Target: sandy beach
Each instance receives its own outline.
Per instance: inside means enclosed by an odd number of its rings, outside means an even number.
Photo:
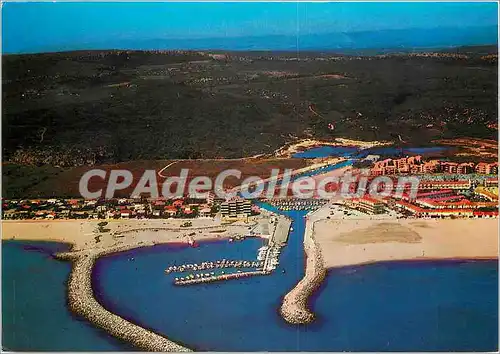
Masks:
[[[319,246],[325,266],[329,268],[383,261],[422,259],[457,259],[494,258],[498,257],[498,219],[492,219],[398,219],[376,220],[362,219],[328,220],[324,219],[315,221],[313,235]]]
[[[327,269],[387,261],[433,260],[450,259],[496,259],[498,255],[498,219],[397,219],[389,215],[373,216],[365,214],[360,217],[349,218],[330,216],[330,207],[326,206],[310,214],[306,224],[304,239],[304,248],[307,256],[305,276],[284,298],[280,311],[283,318],[289,323],[304,324],[314,321],[315,315],[308,305],[308,300],[311,295],[322,283]]]
[[[251,221],[247,223],[240,221],[229,224],[223,224],[219,220],[199,218],[195,219],[175,219],[139,220],[135,219],[127,220],[106,220],[108,224],[99,229],[98,223],[105,220],[64,220],[42,221],[2,221],[2,240],[13,240],[54,241],[72,244],[72,251],[101,249],[126,245],[139,245],[173,242],[187,242],[191,239],[195,240],[225,238],[246,234],[250,229],[256,225],[256,221]],[[188,221],[193,225],[189,227],[180,226]]]

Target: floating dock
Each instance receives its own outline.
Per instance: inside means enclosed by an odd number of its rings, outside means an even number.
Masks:
[[[254,276],[265,275],[271,274],[267,271],[258,270],[260,271],[243,272],[239,273],[224,274],[216,275],[212,275],[196,278],[182,278],[174,280],[174,285],[184,286],[187,285],[193,285],[203,283],[208,283],[233,279],[237,279],[242,278]]]
[[[235,260],[229,260],[223,259],[214,262],[210,261],[208,262],[185,264],[177,266],[178,265],[171,266],[165,269],[165,273],[169,274],[175,272],[196,271],[216,269],[233,268],[260,268],[264,265],[262,261]]]

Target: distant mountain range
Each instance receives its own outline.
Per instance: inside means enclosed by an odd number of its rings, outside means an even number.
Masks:
[[[92,41],[81,43],[71,43],[47,45],[42,42],[38,48],[28,48],[22,52],[42,52],[61,51],[85,49],[121,49],[144,50],[173,50],[177,49],[194,50],[260,51],[266,50],[273,51],[332,51],[348,54],[369,50],[374,52],[409,51],[416,51],[475,45],[494,45],[498,43],[498,26],[470,26],[461,28],[407,29],[353,32],[344,32],[317,34],[281,35],[184,39],[169,39],[165,38],[145,39],[108,39],[104,41]]]

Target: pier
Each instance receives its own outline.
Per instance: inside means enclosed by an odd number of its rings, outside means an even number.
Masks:
[[[238,279],[242,278],[263,275],[267,275],[271,272],[259,270],[261,271],[255,271],[235,273],[215,275],[213,273],[207,276],[203,276],[192,278],[183,278],[175,280],[174,283],[176,285],[191,285],[204,283],[208,283],[227,280],[234,279]]]
[[[207,262],[188,264],[177,266],[176,265],[168,267],[164,272],[168,274],[174,272],[198,271],[201,270],[222,269],[227,268],[261,268],[265,263],[261,261],[252,261],[232,260],[228,260],[224,259],[222,260],[218,260],[214,262],[211,261]]]
[[[277,245],[281,246],[285,245],[288,240],[288,238],[291,226],[291,220],[285,217],[282,216],[278,218],[276,226],[274,232],[270,238],[269,241],[269,245]]]
[[[287,199],[279,198],[274,199],[269,199],[267,202],[280,210],[286,211],[295,210],[308,210],[310,211],[315,210],[323,206],[328,203],[328,199],[309,199],[305,200],[303,199],[285,198]]]
[[[229,260],[223,259],[221,260],[169,266],[165,271],[166,274],[177,272],[181,273],[189,271],[196,272],[206,270],[221,269],[256,268],[256,270],[240,271],[229,273],[222,271],[218,274],[214,272],[206,273],[192,273],[185,276],[175,278],[174,285],[190,285],[215,282],[261,275],[267,275],[277,268],[282,247],[286,244],[291,227],[291,220],[283,216],[273,217],[272,222],[274,229],[268,240],[268,245],[259,248],[256,261],[242,260]]]

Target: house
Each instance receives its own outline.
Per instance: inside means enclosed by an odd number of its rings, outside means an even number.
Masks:
[[[419,184],[419,190],[432,190],[447,189],[451,189],[461,191],[465,191],[471,188],[472,184],[470,180],[466,181],[462,180],[460,181],[421,181]]]
[[[496,211],[474,211],[473,215],[477,218],[494,218],[498,217],[499,213],[498,210]]]
[[[396,201],[395,206],[401,209],[420,217],[438,217],[449,216],[468,217],[472,217],[474,212],[472,209],[425,209],[419,206],[403,201]]]
[[[425,162],[422,168],[422,172],[425,173],[431,173],[440,172],[441,166],[440,161],[436,160],[430,160],[432,161]]]
[[[476,169],[476,173],[478,173],[486,175],[493,174],[497,174],[498,172],[498,162],[492,163],[481,162],[477,164]]]
[[[470,162],[471,163],[462,163],[457,166],[457,173],[460,174],[469,174],[474,173],[474,163]]]
[[[167,209],[165,210],[164,210],[163,214],[169,217],[175,217],[177,213],[177,210]]]
[[[120,213],[120,217],[123,218],[130,218],[132,215],[132,211],[130,210],[121,210]]]
[[[156,200],[152,203],[153,205],[153,207],[164,207],[166,203],[165,202],[164,200]]]
[[[187,207],[184,207],[182,211],[184,213],[182,214],[188,215],[192,215],[194,213],[194,209],[193,209],[189,206],[185,206]]]
[[[184,202],[184,200],[180,199],[175,200],[172,204],[172,206],[173,206],[177,208],[179,208],[183,206]]]
[[[202,208],[199,211],[199,215],[202,217],[209,217],[211,214],[211,208],[207,206]]]
[[[372,198],[368,196],[365,196],[361,198],[353,198],[346,200],[346,205],[354,209],[357,209],[363,212],[370,214],[381,214],[385,212],[384,203],[377,199]]]
[[[84,202],[84,205],[87,206],[95,206],[97,202],[96,200],[88,200]]]
[[[206,199],[207,204],[209,204],[209,205],[213,204],[213,203],[215,199],[215,193],[214,193],[211,191],[209,191]]]
[[[488,178],[484,180],[484,186],[487,187],[498,187],[498,178]]]

